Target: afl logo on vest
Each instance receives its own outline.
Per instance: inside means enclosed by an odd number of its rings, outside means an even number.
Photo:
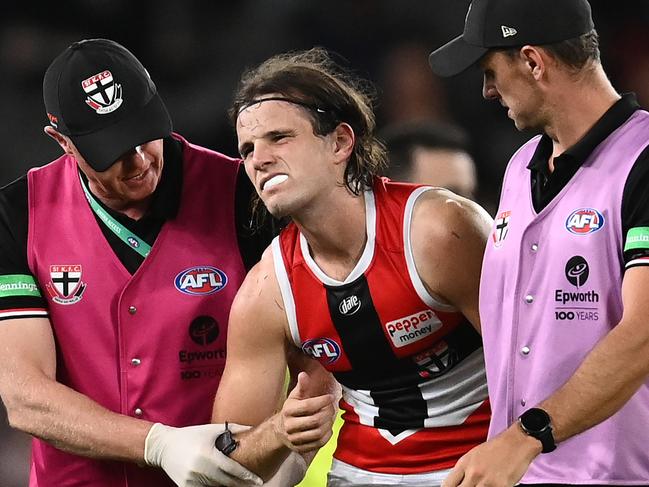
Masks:
[[[321,364],[325,365],[333,363],[339,359],[340,355],[340,346],[335,341],[328,338],[317,338],[311,339],[303,343],[302,348],[303,352],[319,361]]]
[[[360,299],[357,296],[353,295],[345,298],[340,302],[339,306],[339,310],[341,314],[346,316],[350,316],[356,313],[360,309],[361,303]]]
[[[174,284],[177,290],[185,294],[192,295],[207,295],[215,293],[223,289],[227,284],[227,277],[225,273],[215,267],[209,266],[197,266],[185,270],[179,273],[174,280]]]
[[[576,235],[585,235],[593,233],[599,230],[604,226],[605,220],[603,215],[597,210],[593,208],[581,208],[572,212],[567,219],[565,226],[568,231]]]

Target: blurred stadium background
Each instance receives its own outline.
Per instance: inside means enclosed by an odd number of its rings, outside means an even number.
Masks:
[[[43,73],[53,58],[70,43],[83,38],[109,37],[123,44],[135,53],[149,70],[174,119],[175,130],[194,142],[235,156],[236,142],[225,113],[241,70],[279,52],[323,46],[337,53],[339,61],[378,86],[377,112],[379,127],[399,121],[434,119],[454,122],[468,131],[472,141],[472,153],[478,165],[479,185],[478,199],[492,214],[496,208],[501,177],[510,154],[531,134],[518,134],[500,105],[481,100],[481,76],[477,70],[449,80],[436,79],[426,64],[429,51],[461,32],[469,0],[335,0],[321,1],[287,0],[240,0],[235,2],[151,0],[69,0],[63,3],[3,1],[3,14],[0,20],[0,143],[3,153],[0,165],[0,186],[23,174],[30,167],[43,165],[59,155],[59,148],[41,131],[47,120],[42,106],[41,85]],[[603,63],[619,92],[635,91],[642,105],[649,105],[649,1],[627,0],[612,1],[591,0],[595,20],[601,38]],[[28,437],[10,430],[0,406],[0,487],[22,487],[27,485],[28,458]],[[319,481],[311,480],[304,487],[318,487]]]

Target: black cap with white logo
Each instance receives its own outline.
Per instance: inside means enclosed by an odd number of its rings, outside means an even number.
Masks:
[[[473,0],[466,17],[464,33],[431,53],[429,60],[433,72],[441,76],[452,76],[460,73],[479,61],[491,48],[503,48],[527,45],[540,45],[553,43],[577,37],[588,32],[594,28],[590,5],[587,0]]]
[[[172,129],[170,117],[147,71],[132,53],[116,42],[105,39],[91,39],[73,43],[51,63],[45,74],[43,85],[44,102],[50,124],[57,130],[70,138],[88,164],[96,171],[105,171],[121,156],[141,144],[168,136]]]

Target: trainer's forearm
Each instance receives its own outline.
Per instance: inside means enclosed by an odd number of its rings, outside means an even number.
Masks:
[[[556,392],[539,405],[546,409],[552,418],[555,437],[558,441],[563,441],[602,422],[620,409],[647,379],[649,375],[649,334],[637,332],[638,327],[622,321],[590,352],[572,377]]]
[[[44,440],[64,451],[87,457],[137,462],[143,462],[145,439],[152,423],[111,412],[85,396],[61,384],[46,378],[33,378],[25,380],[10,391],[5,391],[3,397],[11,426]]]

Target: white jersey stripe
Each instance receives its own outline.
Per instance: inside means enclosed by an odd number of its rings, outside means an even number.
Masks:
[[[374,406],[374,402],[369,390],[355,390],[342,385],[342,399],[350,405],[358,416],[360,424],[374,427],[374,418],[379,414],[378,407]]]
[[[449,304],[441,302],[430,294],[423,283],[416,268],[411,243],[411,225],[413,209],[417,200],[421,194],[432,189],[431,187],[420,187],[413,191],[409,197],[406,204],[404,214],[403,234],[404,252],[406,260],[408,272],[412,283],[420,299],[429,306],[434,309],[441,311],[449,312],[456,311],[456,308]]]
[[[423,399],[426,401],[428,416],[424,421],[424,427],[429,428],[443,427],[460,425],[465,422],[467,418],[481,406],[488,396],[482,348],[479,348],[455,366],[445,374],[425,382],[419,386]],[[379,415],[379,410],[374,401],[369,390],[354,390],[343,386],[343,400],[349,404],[357,415],[361,424],[368,426],[374,426],[374,418]],[[396,443],[420,430],[412,429],[404,431],[395,436],[387,430],[377,429],[382,436],[392,444]]]
[[[475,411],[480,407],[488,396],[482,346],[463,360],[444,375],[420,385],[422,396],[426,401],[428,410],[428,417],[424,421],[425,427],[441,427],[462,424]]]
[[[443,481],[450,473],[450,469],[445,469],[427,473],[399,475],[400,474],[387,474],[368,471],[358,468],[341,461],[334,458],[329,476],[328,487],[346,487],[351,485],[358,486],[389,487],[393,486],[412,487],[440,487]]]
[[[271,246],[276,277],[278,281],[290,330],[293,341],[298,348],[302,347],[302,342],[297,324],[295,303],[290,283],[282,255],[279,236],[273,239]]]
[[[0,311],[0,319],[5,319],[27,317],[45,317],[49,316],[48,310],[43,309],[15,309],[9,310]]]

